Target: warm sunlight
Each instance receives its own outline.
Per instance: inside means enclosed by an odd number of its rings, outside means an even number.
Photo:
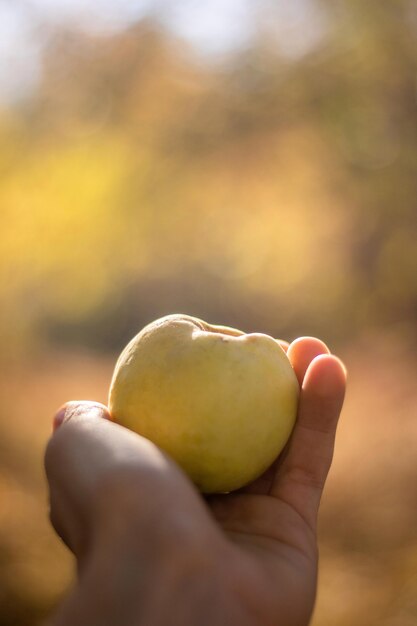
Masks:
[[[0,333],[1,344],[0,477],[0,587],[6,590],[0,626],[39,626],[68,584],[71,561],[49,528],[41,456],[55,408],[71,396],[105,401],[114,359],[128,339],[146,323],[168,313],[182,312],[218,323],[288,339],[303,335],[321,336],[347,363],[350,372],[348,397],[321,520],[322,570],[315,626],[409,626],[416,621],[415,458],[415,412],[417,265],[415,199],[417,194],[416,71],[416,13],[411,1],[373,2],[300,0],[294,3],[243,0],[174,3],[154,0],[131,2],[30,0],[0,5]]]

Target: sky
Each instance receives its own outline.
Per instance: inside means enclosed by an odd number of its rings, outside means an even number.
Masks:
[[[73,0],[0,0],[0,104],[16,101],[30,94],[36,88],[42,72],[42,52],[54,27],[64,25],[97,34],[110,34],[124,29],[147,15],[151,15],[165,27],[186,40],[201,57],[208,60],[217,59],[245,45],[259,26],[260,17],[279,44],[282,52],[290,56],[301,56],[319,41],[325,31],[325,20],[313,0],[207,0],[203,2],[196,0]]]

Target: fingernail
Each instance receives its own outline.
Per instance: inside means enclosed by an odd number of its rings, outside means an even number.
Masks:
[[[66,405],[63,405],[58,411],[55,415],[53,419],[53,432],[55,432],[60,425],[64,422],[66,414],[67,409]]]
[[[70,401],[64,404],[57,412],[53,419],[53,433],[65,422],[76,417],[100,417],[106,419],[111,419],[110,415],[106,406],[100,403],[92,401],[77,400],[75,401]]]

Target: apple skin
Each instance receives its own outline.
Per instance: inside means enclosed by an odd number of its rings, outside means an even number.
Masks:
[[[240,488],[260,476],[273,462],[285,446],[295,422],[299,395],[299,384],[289,360],[284,351],[276,340],[265,334],[246,334],[235,329],[211,325],[190,316],[175,314],[161,318],[148,325],[130,341],[119,357],[114,372],[109,395],[109,410],[114,421],[151,440],[174,459],[203,493],[224,493]]]

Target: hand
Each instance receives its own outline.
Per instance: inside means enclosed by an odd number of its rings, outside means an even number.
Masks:
[[[51,519],[55,528],[77,557],[79,572],[78,583],[51,623],[55,626],[177,626],[231,626],[306,626],[309,622],[315,601],[317,566],[316,523],[320,499],[332,458],[336,428],[345,390],[345,368],[318,339],[300,338],[289,346],[282,341],[302,386],[297,422],[289,444],[271,468],[260,478],[246,488],[230,494],[203,498],[177,466],[149,441],[111,422],[106,406],[94,403],[73,402],[66,405],[55,418],[56,429],[47,448],[45,464],[50,487]]]

